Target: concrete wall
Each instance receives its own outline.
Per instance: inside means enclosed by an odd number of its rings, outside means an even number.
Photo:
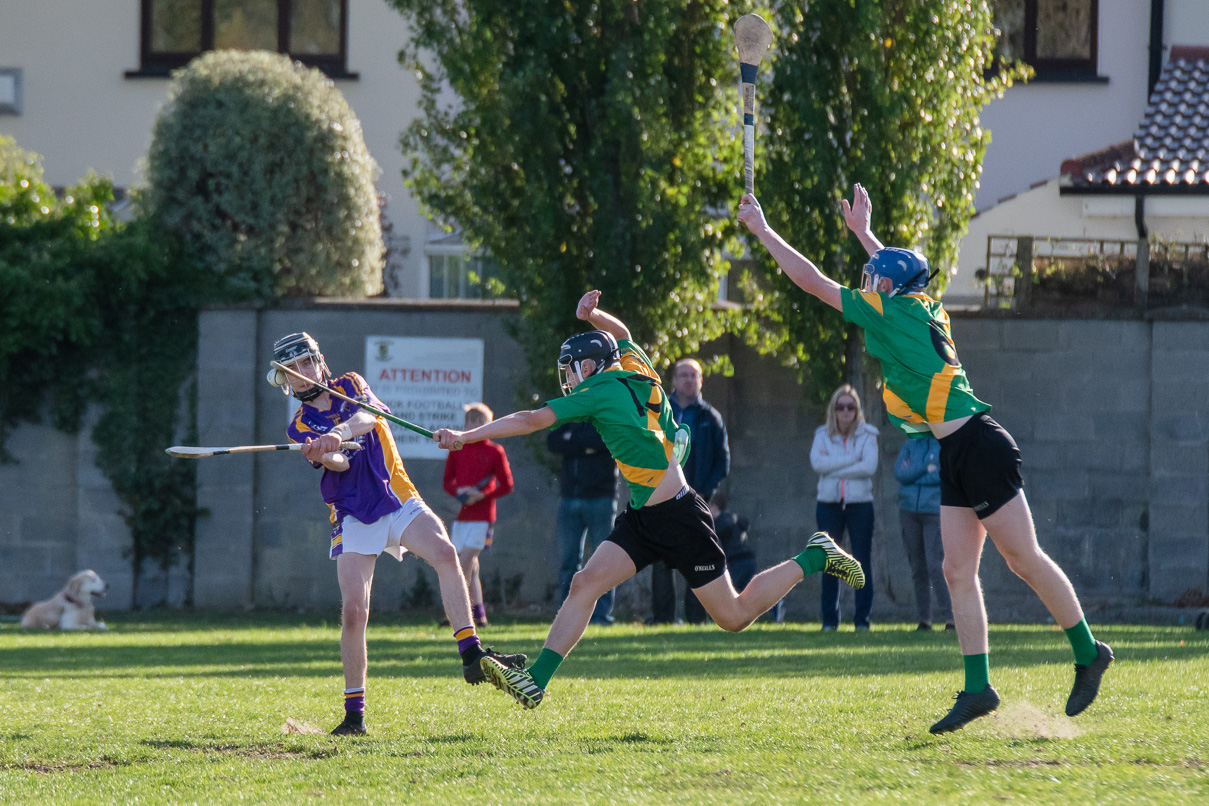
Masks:
[[[1191,588],[1209,592],[1209,380],[1209,322],[1022,320],[953,315],[954,337],[979,397],[995,404],[994,415],[1014,435],[1023,453],[1026,488],[1041,545],[1065,568],[1089,609],[1172,601]],[[281,441],[292,403],[262,381],[273,339],[303,328],[318,337],[334,371],[363,370],[366,336],[442,335],[485,339],[485,401],[500,413],[514,410],[532,394],[519,348],[506,332],[515,310],[505,305],[436,305],[375,301],[359,304],[303,304],[291,309],[209,311],[201,319],[198,422],[201,444]],[[197,525],[194,596],[198,606],[331,607],[339,601],[333,565],[326,557],[329,526],[318,492],[318,474],[293,454],[218,457],[199,463],[199,504],[210,511]],[[0,468],[0,602],[50,596],[71,572],[91,564],[116,586],[106,607],[130,606],[131,581],[120,551],[128,540],[115,498],[91,462],[91,443],[41,427],[22,426],[9,445],[25,462]],[[795,554],[814,528],[816,477],[809,467],[809,445],[823,412],[777,363],[724,339],[712,348],[731,352],[736,376],[706,380],[705,395],[727,418],[733,458],[729,486],[734,510],[749,517],[761,566]],[[483,560],[486,577],[524,575],[520,597],[540,610],[548,605],[556,575],[553,518],[558,490],[540,441],[507,440],[517,491],[500,502],[496,544]],[[899,532],[892,464],[904,437],[883,426],[875,528],[875,620],[913,617],[913,594]],[[981,571],[990,609],[997,618],[1043,618],[1040,604],[988,546]],[[378,565],[374,606],[398,609],[414,587],[424,564],[409,555],[401,565],[384,558]],[[441,460],[410,460],[407,472],[439,515],[452,518],[456,504],[440,489]],[[791,619],[817,619],[818,580],[807,580],[786,601]],[[622,589],[622,603],[634,615],[645,615],[648,601],[645,574]]]

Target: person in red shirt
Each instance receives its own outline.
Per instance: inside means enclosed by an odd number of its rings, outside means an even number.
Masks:
[[[444,489],[463,505],[452,525],[451,540],[458,553],[469,593],[473,618],[476,626],[485,626],[488,622],[484,606],[478,559],[480,552],[491,545],[496,514],[495,500],[512,492],[514,483],[504,448],[489,440],[469,444],[462,450],[448,453],[444,474]],[[490,423],[494,418],[492,410],[481,402],[464,405],[466,431]]]

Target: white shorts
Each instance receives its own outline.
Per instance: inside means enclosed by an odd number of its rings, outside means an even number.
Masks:
[[[483,550],[486,546],[490,545],[494,523],[488,522],[468,521],[464,522],[454,520],[452,524],[450,539],[459,554],[465,549]]]
[[[333,532],[330,557],[334,559],[341,553],[352,553],[373,556],[386,552],[400,562],[407,549],[401,546],[402,534],[421,512],[431,512],[420,498],[413,497],[406,500],[400,508],[370,524],[363,523],[351,516],[345,516],[340,526]]]

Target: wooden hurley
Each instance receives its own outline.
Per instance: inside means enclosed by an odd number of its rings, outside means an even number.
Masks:
[[[736,20],[734,27],[740,62],[743,120],[744,173],[745,193],[754,193],[755,94],[755,83],[758,67],[774,37],[767,22],[755,13],[742,16]]]

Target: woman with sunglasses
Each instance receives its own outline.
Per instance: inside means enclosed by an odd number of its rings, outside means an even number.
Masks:
[[[1069,639],[1075,656],[1075,680],[1065,708],[1068,717],[1082,713],[1097,696],[1102,676],[1114,658],[1109,647],[1093,638],[1070,580],[1039,546],[1020,474],[1020,454],[1012,437],[986,413],[991,407],[974,396],[952,341],[948,316],[940,303],[923,293],[929,279],[927,259],[912,250],[884,248],[871,231],[871,207],[866,191],[857,184],[851,205],[843,201],[844,219],[869,254],[860,291],[843,287],[823,274],[768,226],[757,199],[749,193],[740,202],[738,216],[796,285],[842,313],[844,320],[864,328],[866,349],[881,361],[884,377],[884,398],[889,419],[911,437],[931,433],[940,441],[941,526],[945,573],[965,669],[965,684],[950,712],[929,730],[946,734],[998,708],[1000,698],[989,682],[987,617],[977,573],[985,538],[989,535],[1011,569],[1035,591]]]
[[[817,528],[840,544],[846,528],[851,544],[852,554],[861,566],[866,580],[871,582],[872,539],[874,520],[872,481],[878,462],[877,429],[865,422],[859,396],[851,385],[843,384],[833,392],[827,410],[826,423],[816,430],[810,456],[812,468],[819,474],[816,510]],[[821,609],[822,631],[835,631],[840,624],[838,579],[829,578],[822,580]],[[857,631],[869,630],[874,585],[867,584],[855,592],[854,626]]]

